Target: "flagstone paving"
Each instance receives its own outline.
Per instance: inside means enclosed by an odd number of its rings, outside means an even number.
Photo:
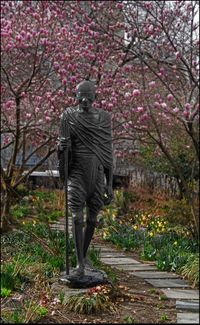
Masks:
[[[106,251],[106,255],[100,252],[100,257],[102,262],[119,269],[127,271],[130,274],[140,277],[153,286],[159,288],[165,294],[167,298],[178,299],[180,300],[176,301],[177,315],[177,323],[182,324],[199,324],[199,291],[197,290],[191,289],[190,285],[179,276],[176,274],[169,272],[164,272],[158,271],[156,267],[147,263],[142,263],[130,257],[130,258],[125,255],[122,258],[122,253],[115,252],[115,254],[112,249],[112,252]],[[180,288],[182,289],[175,289]]]
[[[177,300],[176,303],[176,308],[178,309],[189,310],[193,310],[198,312],[199,310],[199,301],[197,300],[185,300],[181,301]]]
[[[146,279],[160,279],[181,278],[176,274],[167,272],[161,271],[163,272],[157,271],[139,271],[134,273],[135,276],[140,277]]]
[[[151,284],[155,287],[162,288],[173,288],[180,287],[184,288],[185,287],[189,287],[189,285],[183,280],[179,278],[175,279],[165,279],[161,278],[163,279],[146,279],[147,282]]]
[[[188,313],[184,312],[182,313],[178,313],[177,316],[177,323],[180,324],[199,324],[199,314],[197,313]]]

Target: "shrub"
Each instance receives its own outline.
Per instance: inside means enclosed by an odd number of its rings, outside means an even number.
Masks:
[[[98,286],[87,290],[86,294],[80,294],[71,296],[66,299],[65,303],[69,310],[79,313],[88,314],[103,312],[117,312],[117,309],[114,304],[110,299],[108,293],[108,292],[104,286]]]
[[[180,271],[181,275],[188,279],[190,281],[191,281],[193,287],[198,286],[199,286],[199,254],[193,254],[189,256],[184,266],[181,267]]]

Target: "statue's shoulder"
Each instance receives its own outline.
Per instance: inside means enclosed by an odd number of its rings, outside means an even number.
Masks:
[[[62,113],[60,118],[63,120],[66,120],[70,118],[70,116],[76,115],[77,113],[77,107],[67,107],[63,113]]]

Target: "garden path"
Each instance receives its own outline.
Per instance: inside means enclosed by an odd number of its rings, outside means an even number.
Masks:
[[[154,263],[144,263],[131,257],[127,255],[128,253],[121,252],[118,250],[103,243],[95,242],[95,239],[92,239],[92,244],[96,249],[100,249],[100,258],[102,262],[110,266],[127,272],[131,275],[141,278],[145,281],[151,284],[153,287],[158,288],[163,292],[166,297],[176,300],[177,318],[177,324],[199,324],[199,291],[194,289],[184,280],[178,275],[174,273],[170,272],[158,271]],[[58,229],[65,232],[65,226],[64,219],[60,219],[58,222],[52,225],[52,229]],[[69,233],[71,233],[71,219],[69,219]]]

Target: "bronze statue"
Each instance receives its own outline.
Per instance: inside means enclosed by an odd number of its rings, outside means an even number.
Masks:
[[[111,130],[111,114],[100,109],[95,109],[91,106],[95,98],[95,87],[93,82],[89,80],[84,80],[76,87],[76,96],[79,103],[77,107],[67,108],[61,117],[61,137],[59,138],[58,155],[60,177],[64,181],[65,177],[64,166],[64,151],[68,149],[68,206],[72,213],[72,224],[73,236],[75,243],[77,265],[70,275],[72,277],[83,277],[87,270],[93,270],[87,258],[87,252],[94,233],[97,221],[97,216],[104,204],[109,204],[113,197],[112,183],[113,175],[112,139]],[[85,228],[83,227],[84,223],[83,208],[86,207],[87,214]],[[63,138],[63,129],[65,135]]]

